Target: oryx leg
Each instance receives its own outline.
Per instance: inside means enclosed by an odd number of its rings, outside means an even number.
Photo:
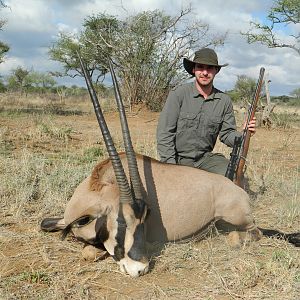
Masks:
[[[225,224],[229,224],[227,226],[225,225],[230,232],[228,236],[228,242],[230,246],[235,247],[239,247],[244,244],[253,241],[259,240],[262,236],[262,234],[255,224],[251,209],[249,205],[248,199],[244,198],[246,199],[233,200],[228,203],[224,204],[221,210],[218,219]]]

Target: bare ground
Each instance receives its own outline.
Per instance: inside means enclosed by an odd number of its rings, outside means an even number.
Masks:
[[[82,244],[74,240],[71,236],[62,242],[58,233],[48,234],[40,231],[39,224],[44,217],[62,215],[64,206],[77,183],[91,170],[93,163],[85,162],[86,168],[80,172],[83,163],[78,163],[86,154],[85,150],[103,145],[94,115],[88,111],[83,114],[58,116],[24,112],[13,114],[2,113],[0,117],[1,135],[1,162],[2,176],[0,222],[0,299],[216,299],[220,300],[235,299],[299,299],[300,289],[300,256],[299,250],[283,241],[264,238],[258,242],[246,245],[240,249],[230,249],[225,235],[214,232],[202,241],[176,245],[167,245],[162,252],[152,259],[150,273],[137,279],[133,279],[120,273],[118,267],[111,257],[101,261],[85,261],[81,256]],[[292,128],[268,130],[260,127],[252,139],[247,172],[250,182],[250,191],[253,209],[257,222],[262,227],[275,228],[289,232],[300,231],[300,209],[298,193],[300,152],[299,123]],[[128,114],[128,118],[135,147],[139,152],[155,157],[155,132],[158,113],[141,112]],[[117,113],[106,113],[109,126],[119,148],[122,147]],[[33,188],[37,177],[42,182],[38,191]],[[218,143],[217,149],[228,154],[229,150]],[[29,180],[23,182],[21,177],[16,181],[13,176],[25,177],[30,173]],[[72,167],[80,168],[76,172],[68,173]],[[48,130],[40,126],[44,123]],[[61,175],[62,166],[65,173]]]

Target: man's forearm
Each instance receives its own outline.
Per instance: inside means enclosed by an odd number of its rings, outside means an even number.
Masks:
[[[175,164],[176,162],[176,155],[175,148],[174,139],[172,135],[165,136],[163,137],[161,133],[157,140],[157,149],[160,159],[162,162],[173,163]]]

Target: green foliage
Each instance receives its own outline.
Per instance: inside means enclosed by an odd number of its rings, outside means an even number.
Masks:
[[[3,61],[4,56],[9,50],[10,49],[8,45],[5,43],[1,41],[0,42],[0,63],[4,62]],[[1,19],[0,20],[0,30],[2,30],[2,27],[5,25],[6,21],[7,20]],[[1,8],[5,8],[7,7],[5,3],[2,1],[0,1],[0,10]]]
[[[25,88],[29,86],[29,84],[27,80],[27,77],[29,73],[29,71],[19,66],[16,69],[12,70],[11,74],[8,78],[8,89],[11,90],[15,91],[19,91],[23,92]]]
[[[294,279],[295,282],[299,284],[300,282],[300,271],[298,272],[296,272]]]
[[[79,160],[83,163],[89,163],[99,161],[102,156],[103,158],[104,152],[104,150],[98,146],[99,147],[93,147],[87,148],[84,152],[82,158]]]
[[[79,87],[75,85],[73,85],[70,87],[69,87],[62,85],[58,85],[60,86],[55,86],[51,88],[50,87],[50,92],[51,92],[58,95],[62,101],[65,97],[69,97],[73,96],[77,97],[79,96],[83,96],[87,94],[87,89],[83,87]]]
[[[2,93],[6,91],[7,89],[5,85],[1,79],[0,80],[0,93]]]
[[[256,83],[255,79],[249,77],[245,75],[238,75],[237,81],[236,81],[234,89],[230,94],[232,97],[234,102],[239,102],[248,107],[248,103],[251,103],[253,96],[255,92]]]
[[[33,70],[30,71],[18,66],[16,69],[12,70],[11,75],[7,79],[8,84],[7,85],[7,89],[11,91],[18,91],[27,93],[32,92],[44,93],[52,89],[56,83],[51,74],[45,73],[37,72]]]
[[[62,126],[58,127],[51,123],[47,123],[41,122],[38,126],[39,130],[41,134],[46,135],[52,138],[54,138],[60,140],[68,141],[70,139],[70,135],[72,131],[73,131],[71,127],[66,126]]]
[[[82,75],[76,53],[79,48],[89,71],[95,78],[96,83],[108,72],[108,56],[113,60],[116,73],[119,78],[123,97],[130,107],[134,104],[145,103],[150,109],[159,110],[163,104],[170,87],[188,76],[182,68],[182,58],[191,54],[191,50],[206,46],[215,46],[223,44],[226,35],[213,35],[207,24],[193,20],[190,15],[191,9],[181,10],[178,16],[170,16],[159,10],[147,11],[130,16],[124,20],[103,13],[87,17],[83,23],[84,30],[77,37],[64,34],[59,35],[58,40],[49,52],[51,58],[62,63],[64,67],[64,73],[58,74],[71,76]]]
[[[268,21],[264,23],[252,22],[250,23],[252,27],[249,31],[245,33],[240,33],[245,36],[246,36],[248,43],[252,43],[259,42],[265,45],[270,48],[282,48],[286,47],[294,50],[300,55],[300,38],[299,33],[293,34],[292,32],[289,36],[290,43],[281,42],[279,37],[276,33],[276,29],[283,25],[286,26],[290,24],[297,26],[300,22],[300,4],[299,0],[275,0],[274,4],[271,8],[267,17]]]
[[[9,132],[8,127],[6,127],[2,126],[0,129],[0,156],[4,156],[6,157],[10,156],[12,152],[15,148],[15,146],[12,140],[13,139],[8,138]]]
[[[4,56],[9,50],[10,49],[8,45],[0,41],[0,63],[4,62],[3,61]],[[0,26],[1,28],[1,23]]]
[[[295,97],[292,97],[285,95],[271,97],[271,101],[274,103],[283,104],[289,106],[300,106],[300,97],[296,97],[296,93],[295,95],[293,92],[293,94]]]
[[[35,90],[44,91],[44,92],[49,89],[53,87],[56,83],[56,82],[50,74],[33,71],[32,71],[27,75],[27,79],[26,77],[29,86],[33,87]]]
[[[21,281],[25,281],[32,284],[46,284],[50,285],[51,280],[50,279],[49,275],[47,274],[43,271],[33,271],[31,272],[24,272],[20,274],[19,273],[18,279]]]
[[[295,262],[293,258],[289,253],[288,251],[281,249],[277,249],[279,250],[275,250],[272,254],[272,259],[274,262],[278,262],[284,268],[285,268],[289,269]]]
[[[297,88],[293,90],[290,94],[291,96],[296,98],[300,98],[300,88]]]
[[[296,124],[300,122],[300,118],[298,114],[294,114],[285,112],[281,113],[272,113],[271,116],[272,121],[274,126],[286,129],[286,128],[290,128],[294,125],[292,124]]]

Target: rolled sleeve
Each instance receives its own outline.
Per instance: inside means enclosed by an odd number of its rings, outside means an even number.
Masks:
[[[241,137],[242,135],[243,134],[237,131],[236,122],[233,109],[233,106],[231,102],[230,97],[227,106],[227,108],[224,115],[222,124],[221,129],[219,135],[221,143],[222,142],[228,146],[233,148],[235,137]]]

